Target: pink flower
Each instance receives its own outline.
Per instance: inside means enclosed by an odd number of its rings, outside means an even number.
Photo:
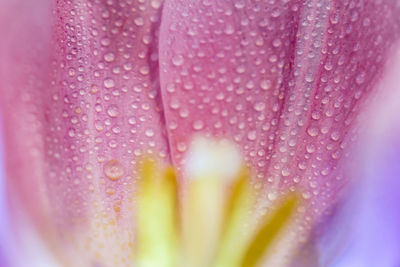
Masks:
[[[0,47],[0,88],[5,140],[5,152],[8,175],[7,188],[14,209],[28,215],[53,249],[55,255],[75,266],[125,266],[132,262],[133,217],[131,203],[136,177],[135,168],[138,157],[151,153],[180,168],[192,137],[197,134],[228,138],[238,144],[247,162],[254,170],[253,185],[261,189],[259,204],[261,213],[283,192],[299,187],[307,204],[306,217],[300,226],[305,234],[333,204],[348,179],[342,165],[356,136],[354,129],[357,117],[383,73],[386,61],[399,36],[400,8],[398,1],[316,1],[238,0],[234,1],[122,0],[11,1],[3,0],[0,21],[2,36]],[[15,225],[22,215],[18,212],[14,213]]]

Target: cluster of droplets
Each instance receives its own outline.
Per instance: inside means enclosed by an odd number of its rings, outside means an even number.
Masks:
[[[166,136],[157,126],[162,124],[157,66],[158,51],[156,34],[153,29],[159,22],[159,13],[160,1],[96,1],[85,2],[71,1],[60,2],[55,10],[58,19],[54,34],[54,56],[52,74],[51,99],[46,104],[46,112],[49,128],[47,133],[48,167],[50,174],[49,188],[56,195],[57,201],[53,202],[54,216],[65,220],[59,224],[80,224],[88,217],[95,218],[97,225],[87,233],[88,238],[102,242],[100,236],[110,239],[109,245],[100,243],[94,244],[88,257],[95,254],[107,256],[106,250],[111,246],[125,256],[99,260],[112,266],[129,265],[129,242],[132,242],[132,220],[129,216],[121,217],[123,213],[132,214],[130,202],[134,180],[136,159],[147,154],[153,154],[164,159],[167,155]],[[114,233],[113,226],[118,221],[128,227],[120,229],[119,233]]]
[[[328,1],[285,2],[279,1],[236,1],[232,3],[228,1],[215,2],[208,0],[189,3],[166,2],[165,9],[171,9],[168,16],[162,18],[160,47],[170,47],[161,51],[160,57],[162,93],[166,108],[165,112],[173,156],[179,163],[184,161],[183,156],[193,132],[199,132],[214,136],[229,136],[239,144],[251,166],[256,167],[255,187],[263,187],[268,200],[274,201],[280,192],[301,188],[303,198],[311,205],[309,215],[319,215],[324,211],[344,182],[343,175],[337,167],[353,140],[353,126],[362,102],[371,90],[391,44],[393,28],[397,26],[371,24],[372,19],[388,11],[389,6],[364,1],[339,3]]]
[[[124,253],[131,248],[132,217],[129,205],[136,174],[133,170],[137,159],[145,154],[153,153],[180,166],[194,134],[200,133],[205,135],[230,138],[238,144],[255,173],[254,186],[260,189],[268,203],[276,200],[282,191],[301,188],[303,197],[309,205],[309,215],[318,215],[326,208],[345,179],[337,167],[353,140],[352,128],[357,114],[382,69],[391,43],[398,37],[400,13],[395,0],[381,1],[253,0],[192,1],[130,0],[97,0],[83,1],[68,0],[57,2],[53,13],[55,24],[51,30],[53,43],[46,45],[44,23],[33,23],[20,29],[41,29],[25,35],[38,42],[26,42],[29,46],[17,60],[12,60],[4,71],[19,73],[6,78],[0,90],[11,88],[3,97],[11,103],[5,125],[14,125],[11,143],[18,156],[10,157],[17,165],[25,161],[30,172],[16,170],[17,181],[50,200],[45,202],[60,229],[71,228],[75,225],[90,224],[89,238],[81,248],[91,250],[87,255],[110,255],[108,249]],[[90,259],[95,267],[100,262],[115,266],[129,265],[128,255],[112,259]],[[13,53],[8,53],[6,61],[15,54],[21,55],[25,42],[20,40]],[[313,219],[307,216],[303,228]],[[40,18],[33,11],[31,17]],[[102,244],[94,244],[95,240],[101,240]],[[115,225],[124,227],[117,231]]]

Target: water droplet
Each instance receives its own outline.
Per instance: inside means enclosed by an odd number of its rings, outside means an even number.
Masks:
[[[187,82],[184,84],[184,88],[187,90],[192,90],[194,86],[195,85],[191,82]]]
[[[152,0],[151,3],[152,8],[156,9],[160,8],[160,7],[162,3],[162,1],[158,0]]]
[[[236,70],[237,73],[240,74],[244,73],[246,70],[245,66],[241,65],[237,67]]]
[[[338,141],[340,137],[340,133],[337,131],[335,131],[331,133],[331,139],[334,141]]]
[[[257,131],[250,131],[247,136],[247,138],[251,141],[252,141],[256,140],[257,135],[256,132]]]
[[[284,168],[283,168],[281,172],[282,176],[286,177],[290,175],[290,170],[286,167]]]
[[[113,88],[115,85],[115,84],[114,80],[110,78],[106,78],[104,81],[104,86],[109,89],[109,88]]]
[[[272,9],[271,16],[274,18],[276,18],[280,16],[281,14],[281,13],[280,9],[276,8],[273,10]]]
[[[71,128],[70,130],[69,128],[68,134],[70,137],[74,137],[75,135],[75,129]]]
[[[277,39],[274,39],[272,45],[277,48],[278,47],[280,47],[282,43],[282,42],[279,38],[275,38]]]
[[[115,105],[110,106],[107,110],[107,114],[111,117],[117,117],[119,113],[118,111],[118,107]]]
[[[199,120],[198,120],[194,122],[193,125],[193,129],[197,130],[201,130],[204,126],[204,125],[203,121]]]
[[[123,66],[124,70],[129,71],[132,69],[132,64],[130,63],[125,63]]]
[[[110,52],[111,53],[108,53],[104,54],[104,59],[106,62],[110,62],[114,61],[115,57],[115,56],[114,54]]]
[[[150,70],[148,66],[143,66],[145,67],[141,67],[139,71],[142,75],[146,75],[149,74]]]
[[[128,123],[131,125],[135,125],[136,123],[136,118],[134,117],[132,117],[128,119]]]
[[[107,162],[106,162],[103,167],[104,174],[111,180],[117,180],[122,177],[124,173],[124,169],[120,162],[116,160],[111,160]]]
[[[245,2],[243,1],[238,1],[235,3],[235,7],[238,9],[241,9],[245,7]]]
[[[177,149],[179,152],[183,152],[186,151],[187,147],[185,143],[181,142],[177,144]]]
[[[333,12],[332,17],[331,15],[330,20],[331,24],[337,24],[339,21],[339,14],[335,12]]]
[[[298,168],[301,170],[305,170],[307,166],[305,162],[302,161],[298,163]]]
[[[319,120],[321,117],[321,115],[319,111],[313,111],[311,115],[311,117],[315,120]]]
[[[308,144],[306,147],[306,151],[309,153],[311,153],[315,152],[315,146],[312,144]]]
[[[109,38],[104,38],[100,40],[101,44],[101,45],[105,46],[109,46],[111,42]]]
[[[260,112],[264,110],[266,106],[265,103],[261,102],[259,102],[254,105],[254,109],[257,111],[261,111]]]
[[[359,84],[361,84],[365,82],[366,75],[364,71],[362,74],[361,72],[358,76],[357,74],[356,81],[356,83]]]
[[[173,55],[172,61],[173,65],[178,66],[179,66],[183,65],[184,61],[184,57],[181,55],[175,55],[174,57]]]
[[[101,131],[104,129],[102,122],[100,120],[96,120],[94,123],[95,129],[100,132]]]
[[[305,81],[310,83],[314,81],[314,77],[310,74],[307,74],[305,78]]]
[[[264,90],[269,90],[271,87],[271,81],[267,80],[262,80],[260,84],[261,88]]]
[[[141,17],[136,18],[134,19],[134,23],[138,26],[143,26],[144,24],[144,19]]]
[[[318,135],[318,129],[314,127],[311,127],[307,129],[307,133],[312,137],[314,137]]]
[[[329,71],[333,69],[333,64],[330,62],[326,62],[324,65],[325,70]]]
[[[145,131],[145,135],[149,137],[150,137],[154,136],[154,130],[152,129],[148,129]]]

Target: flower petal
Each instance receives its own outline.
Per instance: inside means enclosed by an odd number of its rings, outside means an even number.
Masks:
[[[156,153],[168,161],[168,148],[163,129],[163,118],[160,108],[157,53],[157,26],[159,22],[160,1],[79,1],[21,1],[5,1],[0,25],[2,33],[0,79],[1,101],[4,117],[8,178],[12,194],[16,194],[46,235],[58,244],[63,241],[66,254],[67,266],[93,266],[100,262],[106,266],[130,266],[132,247],[133,222],[130,202],[135,174],[133,172],[137,156],[146,153]],[[76,256],[75,251],[87,251]]]
[[[353,169],[355,176],[359,178],[354,181],[352,194],[347,196],[331,221],[324,230],[322,237],[318,238],[318,249],[321,256],[321,266],[330,266],[339,267],[350,266],[354,267],[369,266],[380,266],[385,267],[400,266],[400,231],[399,227],[400,221],[400,210],[398,206],[400,199],[400,167],[399,163],[400,157],[400,120],[398,115],[400,111],[400,85],[399,81],[400,59],[400,44],[396,44],[396,50],[389,62],[382,79],[378,85],[380,92],[376,100],[369,105],[363,125],[368,131],[363,132],[360,144],[357,148],[355,160],[357,164]]]
[[[353,137],[352,130],[353,123],[380,75],[391,46],[399,36],[400,7],[397,1],[319,1],[315,0],[299,1],[189,1],[165,0],[160,39],[160,67],[161,85],[172,155],[175,163],[181,164],[183,154],[195,131],[215,136],[224,136],[234,140],[240,145],[248,161],[256,170],[255,186],[264,186],[265,206],[290,187],[299,186],[303,189],[303,196],[310,204],[309,215],[319,215],[328,207],[345,180],[337,165],[345,154]]]

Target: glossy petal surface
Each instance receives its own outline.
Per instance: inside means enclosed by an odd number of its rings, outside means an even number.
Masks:
[[[248,163],[255,168],[254,186],[263,188],[261,206],[267,206],[283,192],[297,186],[303,189],[303,197],[311,204],[310,215],[318,215],[329,206],[346,179],[338,168],[352,140],[352,126],[365,101],[379,78],[393,43],[398,39],[400,14],[398,1],[319,1],[315,0],[297,1],[252,0],[190,1],[166,0],[163,6],[160,1],[124,0],[12,1],[2,0],[0,28],[4,37],[0,45],[0,90],[5,129],[6,153],[10,192],[18,197],[51,241],[65,244],[63,260],[74,266],[124,266],[131,263],[133,216],[130,203],[135,176],[134,170],[136,157],[146,153],[155,153],[179,166],[192,137],[196,133],[227,137],[239,144]]]
[[[400,266],[400,231],[398,226],[400,222],[400,209],[398,205],[400,198],[399,192],[400,188],[400,167],[398,163],[400,159],[400,121],[398,115],[400,111],[400,86],[399,79],[400,57],[400,45],[398,44],[395,52],[390,59],[383,78],[378,85],[380,92],[376,100],[369,106],[362,123],[368,131],[363,132],[360,144],[357,148],[357,166],[354,170],[355,176],[361,178],[354,181],[352,194],[347,196],[342,208],[337,213],[323,233],[323,238],[317,239],[321,262],[321,266],[343,267],[380,266],[385,267]]]
[[[350,133],[356,117],[380,75],[391,47],[399,35],[399,6],[396,1],[192,1],[167,0],[164,5],[160,39],[160,46],[170,49],[160,49],[160,65],[161,85],[173,159],[179,166],[192,135],[196,133],[228,137],[240,145],[250,165],[256,168],[255,186],[264,187],[265,205],[289,188],[300,187],[306,200],[313,206],[310,213],[318,215],[328,206],[346,179],[337,168],[354,135]]]
[[[67,266],[95,266],[99,263],[109,266],[124,266],[132,262],[130,256],[133,226],[133,216],[130,205],[134,180],[135,157],[148,153],[154,153],[168,160],[166,140],[163,136],[162,117],[159,101],[157,30],[160,3],[156,1],[57,1],[53,4],[49,1],[5,1],[5,14],[2,18],[1,29],[5,37],[1,50],[1,89],[6,141],[6,151],[10,185],[43,230],[57,244],[64,241]],[[78,257],[73,255],[74,251],[81,251]]]

